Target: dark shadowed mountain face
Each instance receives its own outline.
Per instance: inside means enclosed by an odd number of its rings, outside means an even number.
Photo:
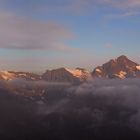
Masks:
[[[96,67],[92,73],[92,75],[95,79],[95,77],[106,78],[118,78],[122,79],[127,78],[133,78],[140,77],[140,68],[139,64],[136,63],[128,59],[126,56],[123,55],[119,57],[118,58],[113,60],[113,59],[106,63],[101,66]]]
[[[17,140],[18,135],[20,135],[21,137],[20,139],[22,139],[22,133],[21,132],[26,126],[28,122],[32,117],[32,120],[34,115],[35,117],[36,112],[36,104],[30,100],[26,98],[23,97],[25,96],[18,96],[13,93],[8,91],[7,89],[3,88],[0,87],[0,139],[3,140]],[[19,133],[21,134],[18,134]]]
[[[43,74],[42,79],[47,80],[45,81],[56,82],[72,82],[80,80],[79,79],[75,77],[69,72],[64,68],[59,68],[61,69],[51,70],[52,71],[47,70],[46,73]]]

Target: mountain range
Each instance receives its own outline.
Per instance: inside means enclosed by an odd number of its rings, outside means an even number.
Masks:
[[[129,78],[140,78],[140,66],[138,63],[134,62],[131,60],[126,56],[123,55],[115,59],[112,59],[106,63],[105,62],[102,66],[98,66],[91,72],[88,71],[88,70],[81,68],[71,69],[65,68],[61,68],[50,70],[46,70],[46,72],[41,75],[33,74],[35,73],[23,72],[5,71],[0,71],[0,80],[7,81],[15,80],[20,79],[32,81],[39,81],[41,80],[51,82],[68,82],[72,83],[79,82],[83,82],[89,79],[100,78],[105,78],[109,79],[116,78],[122,79]]]
[[[125,56],[121,56],[111,60],[101,66],[98,66],[91,72],[81,68],[77,68],[73,70],[66,68],[61,68],[52,70],[48,70],[41,75],[25,72],[1,71],[0,74],[0,124],[0,138],[3,140],[24,140],[29,139],[54,140],[58,139],[65,140],[75,140],[79,139],[90,140],[96,139],[97,140],[106,140],[112,140],[115,138],[119,140],[125,139],[129,139],[140,140],[139,110],[140,106],[139,98],[140,100],[139,91],[139,80],[131,80],[133,78],[140,78],[140,65],[130,60]],[[95,79],[97,78],[108,79],[117,78],[122,79],[129,78],[130,80],[119,80],[104,80],[90,80],[84,84],[80,84],[89,79]]]

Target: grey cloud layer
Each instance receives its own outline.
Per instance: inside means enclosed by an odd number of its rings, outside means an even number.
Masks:
[[[31,89],[36,85],[40,86],[42,85],[46,87],[46,93],[43,97],[44,99],[38,102],[34,101],[33,107],[26,101],[22,105],[20,99],[19,101],[20,105],[19,106],[17,98],[9,98],[6,93],[1,94],[1,104],[2,109],[5,108],[4,111],[6,110],[6,114],[12,111],[12,115],[23,114],[20,120],[20,118],[15,116],[17,122],[24,122],[23,117],[24,115],[29,117],[28,123],[25,122],[25,128],[22,134],[28,134],[35,136],[35,133],[40,134],[47,139],[53,139],[53,137],[58,136],[54,139],[60,139],[67,140],[65,139],[74,140],[80,139],[87,140],[87,138],[90,140],[113,140],[114,138],[118,140],[126,139],[127,140],[139,140],[140,136],[140,79],[113,80],[96,79],[96,80],[89,81],[81,85],[65,85],[63,82],[62,85],[55,83],[51,83],[51,84],[43,82],[38,83],[34,82],[33,83],[29,82],[28,87],[31,87]],[[20,134],[15,130],[21,130],[19,128],[23,127],[23,125],[16,125],[12,132],[8,131],[15,135]],[[11,117],[6,120],[6,124],[11,121]],[[20,112],[14,107],[13,106],[19,107]],[[30,111],[30,114],[27,113],[27,110]],[[25,81],[21,81],[21,85]],[[28,133],[30,129],[32,133]],[[7,111],[7,106],[10,107]],[[23,113],[23,108],[26,111]],[[2,95],[7,95],[3,97]],[[9,94],[10,96],[13,94]]]
[[[65,91],[66,97],[61,99],[57,102],[55,101],[54,105],[48,106],[41,110],[43,115],[44,114],[48,115],[54,113],[66,114],[71,117],[78,118],[81,120],[81,123],[84,122],[86,123],[87,120],[91,122],[88,126],[91,129],[94,125],[95,129],[104,127],[106,125],[111,125],[113,129],[115,123],[116,127],[117,126],[121,125],[123,129],[123,127],[131,128],[133,130],[140,132],[140,99],[140,80],[138,79],[117,80],[103,80],[99,79],[91,81],[78,86],[72,86]],[[56,93],[52,91],[51,95]]]

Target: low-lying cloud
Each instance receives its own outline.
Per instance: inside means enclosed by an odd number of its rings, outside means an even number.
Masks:
[[[67,125],[68,121],[73,121],[71,122],[73,126],[78,125],[83,125],[85,131],[91,130],[92,131],[98,130],[100,134],[100,132],[104,127],[107,129],[111,128],[116,130],[116,134],[121,132],[117,132],[118,131],[123,131],[124,128],[130,129],[132,132],[135,131],[139,134],[140,132],[140,118],[139,120],[140,114],[140,80],[138,79],[114,80],[105,80],[99,79],[90,81],[78,86],[69,86],[65,91],[65,97],[62,98],[55,102],[54,104],[48,105],[42,109],[42,107],[40,113],[46,115],[46,116],[55,114],[56,116],[61,117],[60,125],[64,123]],[[52,89],[52,93],[56,94]],[[80,122],[77,121],[79,120]]]
[[[21,135],[24,136],[23,140],[27,138],[34,139],[42,139],[55,140],[59,139],[64,140],[75,140],[79,139],[86,140],[110,140],[115,139],[120,140],[125,139],[130,140],[134,139],[136,140],[140,138],[140,79],[127,79],[123,80],[115,79],[110,80],[100,79],[95,79],[84,83],[79,85],[67,85],[64,83],[60,84],[55,83],[41,82],[40,85],[35,82],[29,82],[28,86],[34,87],[33,84],[40,86],[42,85],[46,87],[46,91],[41,102],[40,98],[36,105],[36,99],[30,102],[26,102],[19,106],[17,103],[18,100],[5,95],[3,100],[3,96],[0,93],[1,99],[1,103],[4,109],[4,106],[9,107],[9,101],[5,101],[8,99],[15,100],[12,103],[12,110],[15,110],[15,106],[19,107],[17,113],[13,114],[12,112],[13,119],[16,114],[21,114],[20,109],[27,111],[29,107],[29,113],[22,113],[23,116],[13,121],[18,125],[13,124],[7,127],[14,128],[12,131],[8,131],[5,136],[13,136],[18,139]],[[9,124],[11,120],[6,119],[6,124]],[[8,110],[4,110],[5,114],[7,114]],[[4,124],[4,127],[7,131],[7,128]],[[23,120],[24,117],[27,120]],[[24,131],[19,131],[24,129]],[[4,100],[4,104],[2,101]],[[12,96],[11,94],[8,95]],[[5,124],[5,122],[2,123]]]

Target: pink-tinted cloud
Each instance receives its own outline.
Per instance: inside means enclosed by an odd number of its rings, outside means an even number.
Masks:
[[[0,15],[0,48],[15,49],[35,49],[60,50],[62,51],[71,50],[72,48],[66,45],[64,42],[66,40],[72,39],[74,36],[74,34],[68,29],[59,24],[52,22],[44,22],[22,18],[14,14],[6,12],[1,12]]]
[[[107,43],[106,45],[105,43],[105,48],[109,48],[107,49],[113,48],[113,47],[112,43]]]

